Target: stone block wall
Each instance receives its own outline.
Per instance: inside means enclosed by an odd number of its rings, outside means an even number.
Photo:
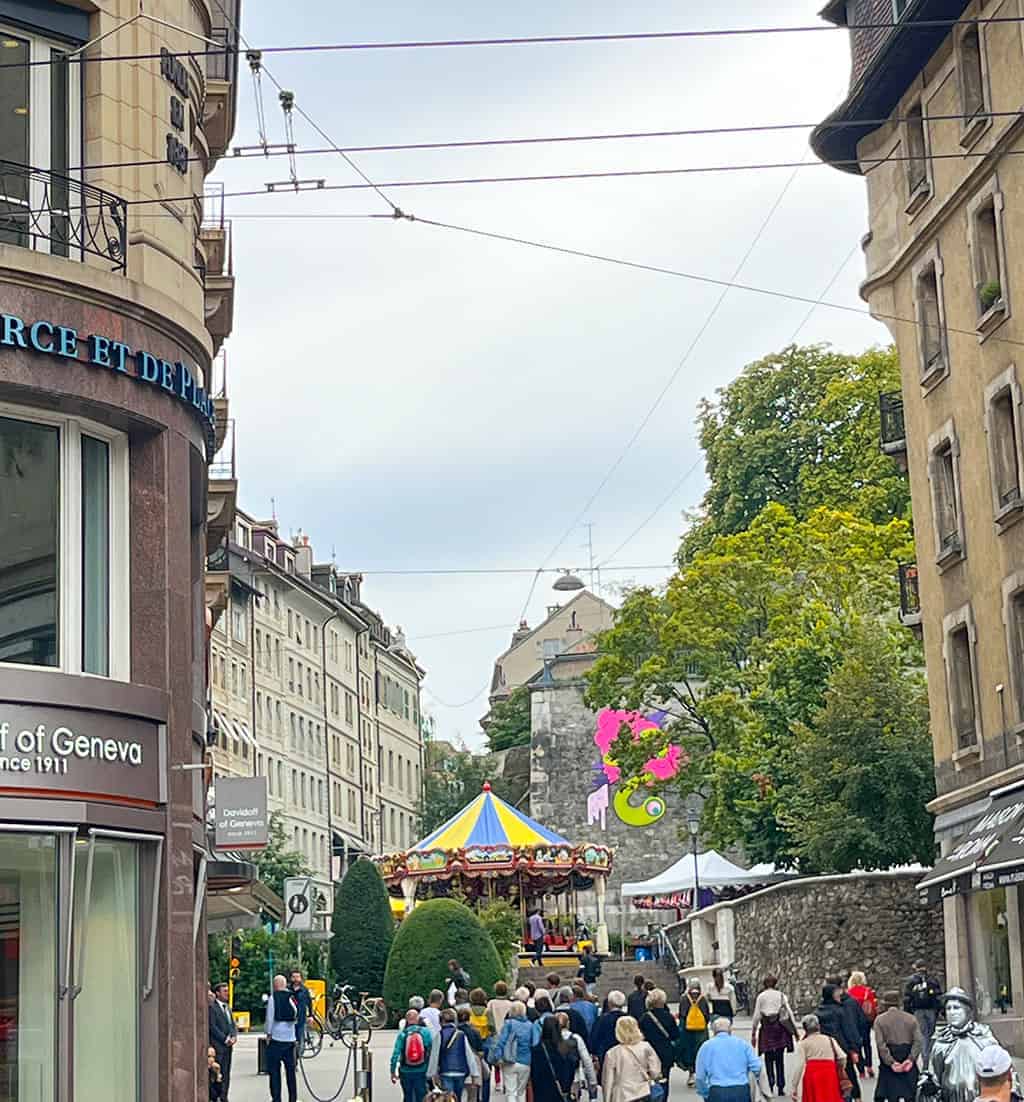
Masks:
[[[681,959],[688,964],[693,962],[691,922],[715,923],[718,911],[728,906],[733,910],[735,933],[735,960],[754,997],[765,975],[775,974],[798,1014],[817,1007],[824,977],[862,969],[870,985],[881,993],[888,988],[902,988],[915,960],[922,957],[939,980],[944,981],[944,941],[942,907],[921,905],[915,889],[922,872],[891,872],[808,878],[776,885],[734,901],[708,908],[673,928],[671,935]]]

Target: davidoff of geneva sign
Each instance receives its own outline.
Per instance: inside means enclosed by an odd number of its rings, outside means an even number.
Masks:
[[[65,798],[93,798],[139,806],[154,806],[165,801],[163,784],[165,747],[164,728],[153,722],[83,710],[16,705],[0,702],[0,792],[55,796]]]

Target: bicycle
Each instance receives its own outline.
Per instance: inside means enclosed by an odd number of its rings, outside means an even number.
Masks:
[[[369,997],[367,992],[361,992],[359,1006],[354,1005],[350,997],[351,985],[337,985],[333,989],[325,1018],[321,1018],[315,1010],[311,1010],[306,1020],[301,1057],[305,1059],[315,1058],[321,1051],[325,1034],[331,1039],[331,1045],[340,1040],[347,1048],[355,1048],[369,1043],[373,1029],[379,1029],[386,1025],[387,1017],[386,1005],[383,998]]]
[[[733,984],[738,1006],[746,1015],[752,1014],[749,983],[743,979],[737,967],[736,962],[732,962],[725,969],[727,977]]]

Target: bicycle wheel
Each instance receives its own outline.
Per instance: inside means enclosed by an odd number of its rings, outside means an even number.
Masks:
[[[323,1026],[318,1018],[307,1019],[303,1035],[303,1043],[301,1055],[301,1059],[313,1059],[321,1052],[323,1041]]]
[[[384,999],[379,997],[365,999],[364,1007],[364,1013],[372,1029],[383,1029],[387,1022],[387,1007]]]
[[[371,1023],[363,1015],[353,1012],[344,1016],[339,1023],[339,1038],[348,1048],[355,1048],[369,1043],[372,1033]]]

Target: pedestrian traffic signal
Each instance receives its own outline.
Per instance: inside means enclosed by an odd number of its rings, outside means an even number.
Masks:
[[[240,937],[236,935],[231,937],[230,948],[230,954],[231,958],[239,958],[241,954],[241,950],[242,946]]]
[[[240,969],[236,966],[231,966],[229,974],[230,979],[234,980],[240,978]]]
[[[240,958],[233,956],[230,960],[229,965],[231,969],[237,970],[240,966]]]

